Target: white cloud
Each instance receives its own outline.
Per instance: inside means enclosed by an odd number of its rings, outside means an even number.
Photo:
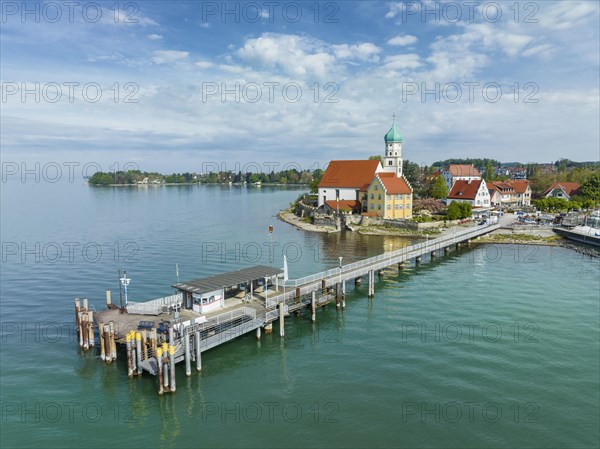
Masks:
[[[548,44],[538,45],[527,49],[527,50],[523,51],[522,56],[528,57],[535,56],[539,57],[543,59],[548,59],[555,53],[555,49],[552,45]]]
[[[390,45],[395,46],[404,46],[411,45],[417,42],[418,40],[417,36],[411,35],[399,35],[395,37],[390,39],[387,43]]]
[[[407,54],[388,56],[384,59],[384,68],[389,69],[395,70],[408,69],[414,69],[418,68],[422,66],[419,54],[410,53],[412,54]]]
[[[163,38],[163,36],[159,34],[148,34],[147,37],[150,40],[162,40]]]
[[[156,64],[160,64],[176,62],[185,59],[189,56],[189,52],[184,51],[170,50],[159,50],[154,52],[152,59]]]
[[[321,78],[326,77],[335,64],[335,57],[327,52],[325,46],[319,41],[302,36],[265,33],[260,37],[247,40],[242,48],[237,51],[237,55],[250,64],[261,67],[272,68],[280,67],[288,74],[296,76],[314,75]]]
[[[331,48],[336,57],[342,59],[352,59],[378,61],[379,59],[377,55],[381,52],[381,49],[373,44],[369,43],[360,43],[362,44],[347,45],[349,44],[332,45]]]

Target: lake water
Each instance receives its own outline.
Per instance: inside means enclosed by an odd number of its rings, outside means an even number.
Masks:
[[[203,354],[203,372],[187,378],[182,365],[177,366],[177,394],[158,397],[154,377],[128,379],[123,354],[115,365],[102,365],[96,351],[80,352],[74,334],[74,298],[87,296],[97,309],[103,308],[105,291],[109,287],[118,302],[117,269],[126,269],[131,280],[129,300],[145,300],[170,294],[176,279],[175,264],[179,264],[181,281],[258,264],[281,266],[284,252],[288,256],[290,277],[295,278],[337,265],[339,255],[346,263],[403,246],[407,241],[386,237],[307,234],[277,220],[274,214],[296,198],[302,189],[206,186],[91,188],[81,182],[37,183],[2,183],[1,346],[1,447],[119,447],[475,447],[482,448],[547,447],[599,447],[600,360],[599,319],[600,268],[598,261],[561,247],[477,246],[384,276],[376,285],[375,299],[366,299],[366,285],[349,288],[346,311],[336,311],[334,305],[319,311],[314,325],[308,315],[286,318],[286,338],[270,333],[257,342],[253,333]],[[274,224],[272,246],[267,229]]]

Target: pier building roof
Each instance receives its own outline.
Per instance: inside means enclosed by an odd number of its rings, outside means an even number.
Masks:
[[[217,275],[174,284],[173,287],[182,291],[200,294],[211,292],[228,287],[251,281],[258,280],[282,274],[284,270],[276,268],[264,266],[256,266]]]

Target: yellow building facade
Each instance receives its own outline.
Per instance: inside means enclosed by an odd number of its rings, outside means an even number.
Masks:
[[[368,213],[373,213],[386,219],[412,219],[412,190],[406,181],[404,177],[398,177],[393,173],[378,173],[374,178],[369,187],[367,193],[367,205]]]

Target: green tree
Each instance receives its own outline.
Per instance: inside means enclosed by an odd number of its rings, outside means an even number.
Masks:
[[[459,202],[452,202],[448,207],[446,211],[446,215],[447,219],[452,220],[462,219],[470,217],[472,213],[472,207],[470,203],[461,201]]]
[[[587,180],[582,186],[580,190],[583,195],[587,198],[596,201],[600,200],[600,173],[596,173]]]
[[[442,199],[447,197],[448,193],[447,186],[444,179],[440,174],[435,180],[431,190],[431,197],[438,199]]]
[[[369,156],[368,160],[380,160],[378,161],[383,162],[383,159],[381,155],[371,155],[373,156]]]
[[[490,181],[494,180],[496,175],[494,166],[490,160],[488,160],[485,166],[485,171],[483,176],[486,181]]]

